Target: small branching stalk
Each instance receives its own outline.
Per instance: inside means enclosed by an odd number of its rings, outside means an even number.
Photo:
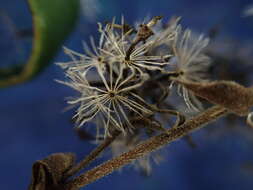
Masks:
[[[62,178],[62,180],[63,182],[70,178],[71,177],[75,175],[90,164],[93,161],[111,144],[120,133],[119,131],[115,131],[112,135],[111,137],[108,137],[99,145],[84,159],[73,167],[67,171],[66,172]]]
[[[190,119],[180,126],[171,128],[167,132],[157,136],[153,137],[146,141],[147,142],[142,143],[132,150],[106,162],[83,174],[68,183],[65,187],[65,189],[72,190],[70,189],[80,188],[89,184],[95,181],[130,163],[135,160],[163,147],[176,140],[186,135],[195,130],[199,129],[204,126],[205,126],[209,123],[214,121],[228,113],[226,109],[219,106],[214,106],[206,111],[191,119]]]

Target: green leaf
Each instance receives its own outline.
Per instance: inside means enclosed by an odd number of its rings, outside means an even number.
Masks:
[[[33,40],[33,46],[31,55],[28,61],[21,70],[21,72],[14,71],[12,76],[10,70],[7,78],[0,80],[0,87],[6,87],[25,82],[31,79],[40,73],[46,67],[51,63],[52,59],[56,54],[58,50],[62,45],[63,42],[72,30],[78,17],[79,13],[79,0],[27,0],[32,14],[33,20],[33,29],[34,33]]]

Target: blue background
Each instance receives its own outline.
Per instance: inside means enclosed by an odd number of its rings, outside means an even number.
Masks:
[[[70,121],[74,111],[62,112],[66,106],[64,98],[74,94],[72,90],[55,82],[54,79],[63,79],[63,71],[53,64],[33,81],[6,89],[0,89],[0,190],[17,190],[26,189],[30,181],[32,164],[36,160],[41,159],[52,153],[59,152],[75,152],[79,160],[95,147],[95,146],[78,138],[73,129],[73,125]],[[151,190],[156,189],[163,190],[167,189],[174,190],[253,190],[253,130],[246,126],[243,119],[229,123],[228,119],[217,121],[216,125],[211,125],[206,129],[194,133],[193,138],[198,146],[194,149],[188,146],[185,141],[179,140],[166,148],[166,160],[159,165],[154,165],[151,177],[143,177],[131,167],[124,168],[123,172],[116,172],[88,186],[86,190],[107,189],[114,190],[118,189],[125,190]],[[182,16],[183,26],[192,28],[196,31],[205,33],[214,25],[221,24],[222,28],[218,38],[222,40],[226,37],[234,39],[239,44],[249,43],[253,41],[253,17],[242,17],[242,12],[246,6],[253,2],[249,0],[159,0],[152,1],[136,0],[121,1],[115,0],[99,0],[100,9],[95,20],[88,20],[83,14],[75,29],[64,45],[77,51],[82,49],[82,40],[87,40],[89,36],[96,31],[96,22],[109,20],[114,16],[119,17],[123,14],[128,22],[132,23],[143,18],[148,15],[162,15],[168,18],[174,15]],[[15,31],[33,27],[28,7],[25,1],[15,0],[0,0],[0,66],[2,67],[23,62],[27,59],[31,45],[31,38],[20,39],[15,35]],[[53,62],[66,61],[67,57],[60,51]],[[108,157],[97,159],[91,166],[96,165]],[[232,64],[230,68],[237,68]],[[229,120],[235,119],[232,115]],[[231,128],[227,125],[236,125]]]

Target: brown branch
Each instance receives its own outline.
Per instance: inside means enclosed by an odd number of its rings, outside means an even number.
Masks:
[[[83,169],[99,156],[117,137],[121,132],[119,131],[114,131],[110,137],[108,137],[98,146],[83,160],[77,164],[65,173],[62,179],[64,181],[71,177],[72,176],[76,174]]]
[[[145,142],[138,145],[132,150],[106,162],[94,168],[70,181],[63,187],[67,190],[71,190],[85,186],[103,177],[124,166],[139,158],[144,156],[154,151],[159,149],[168,144],[186,135],[195,130],[200,129],[203,125],[207,125],[208,123],[212,122],[228,113],[228,112],[225,108],[218,106],[213,106],[204,112],[190,119],[180,126],[171,128],[167,132],[151,138]]]

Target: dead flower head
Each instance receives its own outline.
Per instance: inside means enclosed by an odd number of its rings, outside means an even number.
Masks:
[[[109,69],[109,73],[104,73],[100,67],[97,67],[93,74],[98,73],[100,86],[93,86],[86,78],[86,73],[81,73],[77,71],[66,71],[67,75],[70,80],[63,83],[73,88],[80,92],[80,96],[72,100],[68,100],[68,104],[79,105],[79,107],[75,116],[79,127],[85,124],[85,123],[94,119],[98,119],[97,124],[104,127],[104,133],[106,136],[109,135],[113,127],[125,133],[125,131],[133,129],[133,127],[129,120],[129,116],[130,112],[140,116],[149,115],[153,113],[141,103],[145,101],[143,99],[133,92],[133,90],[141,86],[145,80],[143,77],[136,79],[136,74],[134,69],[128,70],[128,74],[123,77],[125,67],[122,64],[118,69],[118,76],[113,76],[113,67],[115,63],[111,63],[108,65]]]
[[[208,44],[210,40],[202,35],[193,34],[189,29],[183,31],[180,25],[177,29],[178,31],[175,38],[173,45],[173,49],[174,55],[173,59],[175,66],[176,71],[178,74],[177,78],[181,80],[187,81],[198,82],[203,82],[208,80],[207,72],[210,65],[210,61],[209,57],[204,54],[203,51]],[[179,84],[178,87],[178,93],[183,97],[185,102],[189,109],[194,111],[198,111],[202,109],[202,106],[200,102],[194,95],[191,91],[187,89],[183,86]]]
[[[189,81],[199,81],[204,80],[204,72],[209,64],[209,59],[202,52],[208,43],[208,39],[206,39],[202,36],[194,37],[188,29],[184,33],[178,23],[180,18],[174,19],[166,26],[156,30],[152,30],[161,18],[158,16],[153,18],[148,22],[140,24],[137,29],[126,24],[123,17],[120,24],[116,24],[115,19],[106,25],[98,24],[98,30],[100,37],[98,46],[91,37],[91,49],[84,42],[84,54],[65,48],[65,52],[71,57],[71,61],[64,63],[58,63],[62,68],[66,70],[67,81],[60,82],[69,86],[79,92],[78,96],[68,101],[69,104],[78,106],[75,117],[79,128],[90,121],[97,123],[97,131],[103,130],[102,134],[105,138],[115,129],[126,133],[134,129],[130,118],[135,116],[146,117],[154,114],[147,102],[152,98],[146,96],[147,93],[142,93],[145,85],[145,89],[152,83],[161,81],[155,81],[156,76],[168,73],[167,66],[173,64],[176,60],[176,67],[168,72],[178,73],[177,77]],[[200,107],[200,103],[194,95],[183,86],[179,84],[179,91],[181,91],[187,105],[194,110]],[[97,132],[97,136],[101,136],[99,132]],[[159,83],[156,88],[161,86]]]

